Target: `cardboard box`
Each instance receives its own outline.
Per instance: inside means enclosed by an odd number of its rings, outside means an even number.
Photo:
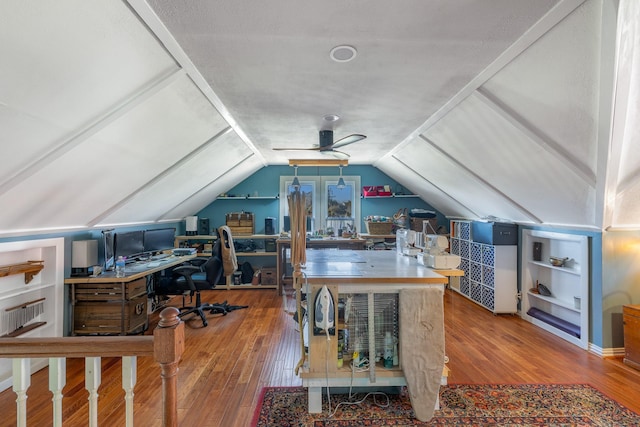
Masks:
[[[263,267],[261,270],[261,285],[276,285],[277,283],[277,277],[276,268],[274,267]]]

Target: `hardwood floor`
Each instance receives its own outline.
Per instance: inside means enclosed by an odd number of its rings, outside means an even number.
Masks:
[[[249,426],[263,386],[296,386],[302,383],[293,371],[301,353],[295,322],[283,308],[283,301],[274,290],[217,291],[204,292],[203,300],[213,302],[227,300],[233,305],[250,305],[247,309],[234,311],[225,316],[210,316],[209,327],[203,328],[198,320],[188,321],[186,331],[186,350],[179,371],[180,426]],[[640,372],[626,366],[618,359],[602,359],[576,347],[512,315],[495,316],[448,289],[445,295],[446,352],[449,358],[449,383],[587,383],[640,414]],[[161,405],[159,368],[151,358],[139,358],[138,363],[138,380],[135,392],[135,419],[138,426],[160,426]],[[123,402],[119,358],[102,360],[103,366],[99,416],[100,425],[109,426],[124,425]],[[68,361],[64,402],[65,426],[87,426],[87,394],[83,383],[84,363],[82,359]],[[29,413],[28,425],[51,426],[51,396],[47,389],[47,369],[33,375],[28,401]],[[3,415],[0,426],[15,426],[15,394],[10,390],[0,393],[0,405]],[[181,298],[174,298],[171,302],[176,305],[181,304]],[[152,316],[152,328],[158,316]]]

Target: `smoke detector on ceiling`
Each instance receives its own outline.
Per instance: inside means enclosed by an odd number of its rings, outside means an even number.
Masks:
[[[330,50],[330,57],[333,61],[338,62],[348,62],[354,59],[357,55],[357,51],[354,47],[347,45],[339,45]]]

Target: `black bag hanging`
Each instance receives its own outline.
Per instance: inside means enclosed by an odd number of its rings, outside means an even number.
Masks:
[[[240,270],[242,274],[242,283],[245,284],[251,283],[253,278],[254,273],[254,269],[253,268],[249,262],[243,262],[240,268]]]

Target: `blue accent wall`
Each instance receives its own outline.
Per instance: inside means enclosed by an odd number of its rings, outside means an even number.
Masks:
[[[252,212],[255,216],[255,234],[264,234],[264,221],[266,217],[273,217],[278,218],[280,199],[259,199],[241,200],[217,199],[196,214],[200,218],[208,218],[210,222],[210,228],[215,228],[226,223],[226,213],[235,212]],[[438,225],[443,225],[448,231],[449,225],[448,220],[425,201],[418,197],[410,198],[361,198],[361,217],[357,226],[359,232],[367,232],[362,218],[371,215],[378,215],[391,216],[399,210],[406,208],[410,211],[414,208],[436,211]],[[280,176],[291,176],[295,173],[291,166],[266,166],[228,191],[226,195],[243,196],[277,196],[279,192]],[[350,176],[360,176],[362,186],[383,185],[389,185],[394,193],[410,194],[408,190],[375,167],[355,165],[343,168],[343,174]],[[298,176],[338,176],[340,170],[336,167],[298,167]],[[277,223],[277,232],[282,228],[282,224]]]

